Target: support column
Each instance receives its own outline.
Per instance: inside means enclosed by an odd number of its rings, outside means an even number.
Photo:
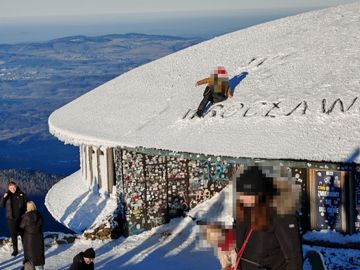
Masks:
[[[102,179],[101,175],[100,160],[101,150],[102,149],[98,148],[96,150],[96,163],[97,173],[98,185],[100,191],[102,187]]]
[[[115,184],[115,172],[114,165],[113,152],[113,148],[106,148],[106,152],[107,170],[107,178],[108,188],[108,192],[110,195],[113,191],[113,188]]]
[[[90,147],[89,145],[87,153],[88,151],[89,170],[90,186],[92,185],[93,181],[93,168],[92,159],[93,149],[91,145]]]

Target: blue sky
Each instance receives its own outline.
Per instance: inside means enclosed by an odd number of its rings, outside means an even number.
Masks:
[[[252,1],[244,0],[175,0],[0,0],[0,18],[9,17],[42,16],[86,15],[93,14],[113,14],[134,13],[151,12],[200,11],[216,11],[220,12],[222,10],[272,8],[289,8],[310,7],[329,6],[353,2],[353,0],[250,0]]]
[[[132,32],[148,34],[171,35],[187,37],[194,37],[209,38],[238,30],[256,24],[324,7],[353,2],[353,0],[239,0],[123,0],[0,0],[0,43],[12,43],[42,41],[68,36],[82,35],[95,36],[110,34],[122,34]]]

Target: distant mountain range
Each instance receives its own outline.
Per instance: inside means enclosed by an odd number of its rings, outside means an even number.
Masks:
[[[199,43],[203,39],[130,33],[122,35],[108,35],[95,37],[79,36],[72,36],[39,43],[0,44],[0,168],[27,168],[47,170],[61,174],[67,174],[78,166],[78,150],[64,146],[51,136],[48,132],[47,119],[51,112],[88,91],[131,69],[189,46]],[[57,164],[62,160],[75,161],[77,164]],[[63,165],[65,171],[60,170]]]

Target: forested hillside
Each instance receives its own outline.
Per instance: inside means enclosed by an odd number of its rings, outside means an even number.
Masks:
[[[23,169],[24,170],[9,169],[0,170],[0,190],[4,192],[7,188],[8,181],[13,181],[17,183],[21,190],[27,194],[36,195],[45,195],[52,185],[59,181],[62,177],[56,175],[43,172]]]

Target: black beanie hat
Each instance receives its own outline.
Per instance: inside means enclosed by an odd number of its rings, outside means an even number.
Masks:
[[[83,257],[90,258],[95,258],[95,252],[93,248],[88,248],[90,249],[85,250],[83,254]]]
[[[236,192],[242,192],[247,195],[256,195],[259,193],[266,193],[272,196],[276,194],[276,190],[273,185],[273,178],[267,176],[256,166],[251,166],[244,171],[240,176],[236,177]]]

